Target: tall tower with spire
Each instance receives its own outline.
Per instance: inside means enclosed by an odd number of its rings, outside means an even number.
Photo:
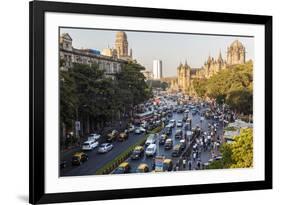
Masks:
[[[125,32],[121,31],[120,31],[116,33],[115,44],[115,48],[117,51],[118,58],[119,57],[123,57],[128,56],[128,45],[127,36]]]

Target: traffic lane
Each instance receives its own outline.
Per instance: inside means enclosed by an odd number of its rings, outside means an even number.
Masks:
[[[114,148],[110,151],[108,153],[100,154],[97,152],[98,148],[93,149],[95,150],[85,152],[89,155],[89,160],[79,166],[72,166],[71,167],[71,164],[69,169],[61,169],[61,176],[65,176],[90,175],[95,174],[96,171],[107,163],[112,160],[127,149],[130,146],[134,144],[144,135],[143,133],[138,135],[133,133],[130,133],[128,138],[126,141],[120,142],[113,142]]]
[[[198,125],[200,126],[203,132],[208,131],[208,124],[210,123],[212,124],[216,121],[212,120],[204,119],[201,124],[200,120],[201,116],[198,114],[192,115],[192,113],[189,113],[188,117],[193,120],[192,121],[192,126],[190,127],[194,127]],[[131,172],[136,172],[137,168],[141,163],[146,163],[149,167],[151,172],[153,163],[153,157],[146,157],[145,154],[144,155],[141,159],[135,160],[130,159],[126,160],[130,163],[131,168]],[[165,158],[169,158],[173,160],[173,164],[175,167],[175,165],[179,159],[179,157],[172,157],[172,149],[168,150],[165,150],[163,145],[158,144],[157,147],[157,155],[165,156]],[[175,137],[176,130],[180,129],[184,131],[183,127],[179,127],[175,126],[172,130],[172,134],[169,137],[173,140],[174,144],[175,145],[180,143],[180,139]],[[173,116],[168,120],[174,119],[175,121],[182,120],[184,115],[183,113],[179,113],[173,112]],[[158,137],[160,137],[162,132],[163,132],[163,129],[162,129]],[[157,141],[159,142],[159,138]]]
[[[153,157],[147,157],[144,153],[144,156],[140,159],[136,159],[134,160],[130,158],[126,161],[129,162],[131,168],[131,172],[136,172],[137,169],[140,164],[143,163],[147,164],[149,167],[150,172],[152,170],[153,162]],[[167,158],[172,159],[174,166],[179,159],[179,157],[172,157],[172,149],[166,150],[164,147],[164,145],[159,145],[159,139],[162,133],[163,133],[163,128],[159,133],[157,141],[157,154],[155,155],[165,156],[165,158]],[[183,130],[183,129],[184,128],[175,126],[175,127],[172,128],[172,134],[168,136],[173,140],[173,146],[180,143],[180,138],[176,138],[175,136],[176,130],[180,129]],[[181,113],[173,113],[173,116],[169,119],[182,120],[183,116],[183,114]],[[145,148],[146,150],[146,145]]]

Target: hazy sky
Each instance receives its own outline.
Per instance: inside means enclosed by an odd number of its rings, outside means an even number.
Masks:
[[[226,59],[226,54],[227,48],[233,41],[239,39],[246,48],[246,60],[250,59],[254,60],[254,38],[250,37],[239,37],[225,36],[205,35],[185,34],[167,33],[126,31],[129,47],[133,49],[133,57],[148,70],[152,70],[153,59],[158,59],[162,60],[164,77],[176,75],[176,69],[180,62],[184,63],[186,59],[188,64],[193,68],[197,68],[201,67],[209,56],[216,58],[218,57],[220,50],[223,58]],[[114,47],[115,37],[116,31],[107,30],[85,29],[62,28],[60,32],[63,33],[69,33],[73,40],[73,48],[90,48],[102,51],[103,48]]]

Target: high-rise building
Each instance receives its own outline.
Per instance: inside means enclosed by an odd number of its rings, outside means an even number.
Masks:
[[[162,61],[160,60],[153,60],[153,78],[156,79],[161,79],[163,77],[162,70]]]

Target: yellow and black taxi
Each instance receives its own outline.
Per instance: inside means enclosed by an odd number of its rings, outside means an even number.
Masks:
[[[128,135],[126,131],[122,132],[121,132],[118,137],[118,139],[117,137],[118,141],[124,141],[128,139]]]
[[[145,173],[149,172],[149,168],[147,164],[146,163],[142,163],[138,166],[137,171],[137,173]]]
[[[172,171],[173,169],[173,163],[172,159],[165,159],[163,163],[163,170],[166,171]]]
[[[112,132],[107,135],[107,137],[106,141],[108,142],[112,142],[118,137],[119,133],[117,130],[113,130]]]
[[[168,150],[172,148],[173,146],[173,140],[170,138],[168,138],[165,142],[164,146],[165,150]]]
[[[180,155],[182,151],[182,145],[180,144],[176,144],[173,148],[172,152],[172,156],[175,157],[181,156]]]
[[[113,173],[114,174],[121,174],[130,173],[130,168],[131,170],[130,164],[128,162],[124,162],[122,163],[118,166],[119,167],[115,169]]]
[[[166,140],[168,137],[166,134],[162,134],[160,137],[159,142],[160,145],[164,145]]]
[[[132,153],[131,158],[132,159],[134,160],[139,159],[144,155],[144,150],[143,146],[136,146]]]
[[[72,159],[72,165],[80,165],[88,160],[88,155],[86,153],[82,152],[77,152],[73,154]]]

